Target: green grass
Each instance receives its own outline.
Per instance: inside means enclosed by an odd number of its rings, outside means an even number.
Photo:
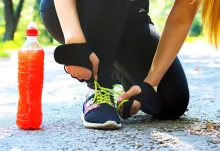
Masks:
[[[0,51],[0,58],[9,58],[10,56],[10,54],[4,51]]]
[[[20,49],[22,46],[24,42],[25,41],[18,40],[20,41],[14,41],[0,42],[0,58],[6,58],[10,57],[10,52],[12,51],[16,51],[20,50]],[[43,48],[51,46],[56,46],[60,44],[57,42],[53,42],[55,43],[49,43],[41,44],[41,45]]]
[[[19,50],[20,46],[21,48],[22,43],[20,42],[10,41],[6,41],[8,42],[0,42],[0,58],[6,58],[10,57],[10,53],[9,51]]]
[[[10,57],[10,53],[8,52],[13,51],[18,51],[22,46],[25,40],[25,39],[23,40],[8,41],[6,42],[0,42],[0,58],[6,58]],[[186,37],[188,38],[184,41],[187,43],[192,43],[198,41],[206,42],[207,40],[203,37],[205,36],[200,36],[198,37]],[[58,42],[54,41],[54,43],[49,43],[41,44],[42,46],[44,48],[50,46],[56,46],[60,44]],[[39,42],[41,43],[41,41]]]

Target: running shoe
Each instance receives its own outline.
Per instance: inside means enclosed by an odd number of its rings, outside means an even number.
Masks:
[[[86,100],[83,105],[83,113],[81,117],[83,122],[83,124],[86,128],[101,129],[119,129],[121,126],[121,122],[118,114],[116,110],[116,104],[114,101],[114,91],[113,89],[105,88],[100,86],[97,81],[94,81],[94,89],[90,89],[86,96]]]

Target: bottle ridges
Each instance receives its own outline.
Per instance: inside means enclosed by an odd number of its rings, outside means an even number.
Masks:
[[[44,51],[42,50],[27,50],[23,51],[23,50],[18,52],[18,83],[19,97],[18,108],[16,124],[21,128],[24,129],[39,129],[41,125],[42,121],[42,106],[41,102],[43,85],[44,75]]]

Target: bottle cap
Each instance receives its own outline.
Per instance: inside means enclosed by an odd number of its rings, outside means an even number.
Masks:
[[[38,32],[37,27],[35,22],[30,22],[29,21],[28,26],[26,33],[27,36],[38,36]]]

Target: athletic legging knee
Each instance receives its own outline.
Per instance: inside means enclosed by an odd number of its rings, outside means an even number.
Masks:
[[[40,8],[42,21],[43,21],[44,25],[49,33],[54,39],[63,44],[65,43],[64,37],[63,34],[59,21],[55,8],[54,4],[54,0],[41,0]]]
[[[98,81],[101,86],[108,87],[112,87],[113,83],[110,75],[111,75],[113,67],[114,56],[119,44],[120,37],[125,23],[126,17],[127,12],[128,0],[81,0],[77,1],[77,5],[79,17],[81,22],[82,29],[83,29],[86,40],[93,52],[95,52],[98,57],[100,61],[98,72]],[[62,43],[64,42],[62,32],[55,9],[53,0],[41,0],[41,13],[42,19],[49,33],[57,40]]]

